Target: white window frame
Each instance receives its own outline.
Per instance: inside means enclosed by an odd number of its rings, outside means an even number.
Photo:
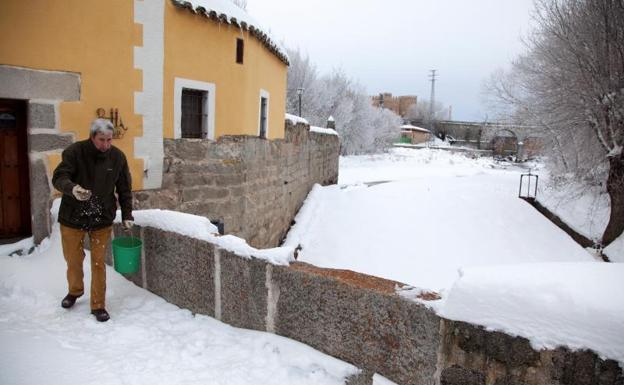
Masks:
[[[215,140],[215,109],[216,85],[211,83],[176,77],[174,81],[174,139],[178,139],[182,138],[181,122],[182,120],[182,93],[183,89],[189,89],[203,91],[207,93],[206,98],[203,108],[203,113],[206,118],[202,120],[202,130],[206,135],[206,139]]]
[[[267,102],[266,107],[266,138],[269,139],[269,121],[270,113],[269,115],[270,107],[270,96],[269,92],[263,89],[260,89],[259,100],[258,98],[259,104],[258,120],[257,129],[257,136],[260,136],[260,128],[262,112],[262,98],[266,98]]]

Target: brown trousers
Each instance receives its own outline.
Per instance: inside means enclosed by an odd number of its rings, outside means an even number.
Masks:
[[[88,231],[68,227],[61,224],[61,232],[64,257],[67,263],[67,278],[69,290],[69,294],[76,296],[80,296],[84,294],[83,271],[83,262],[85,257],[84,248],[84,237],[88,233],[90,241],[91,251],[91,281],[90,304],[92,310],[105,308],[106,276],[105,260],[106,252],[111,236],[111,226],[96,230]]]

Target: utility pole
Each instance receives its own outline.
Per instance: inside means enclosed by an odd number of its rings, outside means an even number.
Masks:
[[[435,119],[434,115],[435,111],[434,112],[435,98],[435,87],[436,73],[436,69],[431,69],[429,76],[431,83],[431,89],[429,115],[429,122],[430,126],[429,128],[433,136],[438,134],[435,131]]]
[[[302,117],[302,95],[304,91],[304,88],[300,87],[298,89],[297,87],[298,103],[298,107],[299,117]]]

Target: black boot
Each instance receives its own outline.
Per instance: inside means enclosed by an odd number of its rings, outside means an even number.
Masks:
[[[76,301],[80,296],[76,296],[69,294],[67,294],[64,298],[61,303],[61,306],[64,308],[70,308],[74,305]]]
[[[102,308],[103,309],[96,309],[91,311],[91,314],[93,314],[97,320],[97,321],[101,322],[105,322],[109,320],[111,318],[106,310]]]

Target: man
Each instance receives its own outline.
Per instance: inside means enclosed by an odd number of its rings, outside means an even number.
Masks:
[[[105,119],[95,119],[91,126],[89,139],[73,143],[62,152],[62,160],[54,172],[52,182],[55,188],[63,193],[58,218],[60,224],[64,257],[67,263],[68,294],[61,302],[62,308],[71,308],[79,297],[84,294],[83,271],[83,261],[85,256],[83,242],[85,235],[89,235],[91,250],[91,280],[90,303],[91,312],[99,322],[106,322],[110,317],[105,308],[106,274],[105,265],[105,255],[111,236],[111,228],[116,212],[117,206],[116,191],[121,209],[124,229],[128,230],[133,226],[132,207],[131,178],[125,156],[122,151],[112,145],[113,127],[112,123]]]

